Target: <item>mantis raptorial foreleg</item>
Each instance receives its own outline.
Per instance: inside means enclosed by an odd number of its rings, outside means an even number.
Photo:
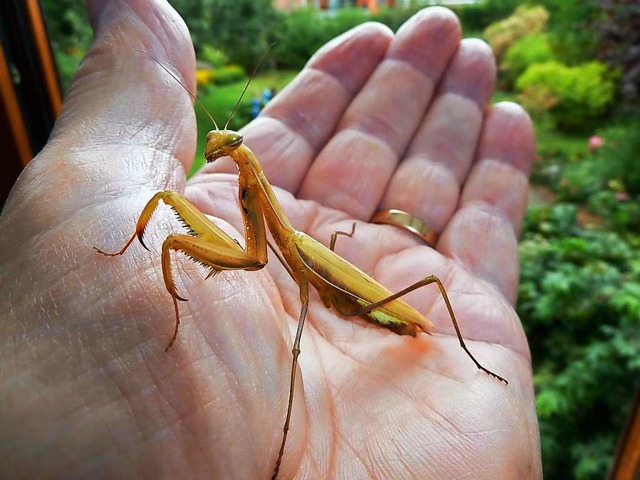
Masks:
[[[186,300],[176,292],[170,256],[172,250],[182,252],[195,261],[211,269],[210,275],[222,270],[258,270],[267,264],[267,245],[269,245],[299,287],[301,306],[292,352],[289,394],[282,439],[272,478],[277,479],[284,454],[291,418],[302,332],[309,307],[309,284],[313,285],[326,308],[333,307],[341,315],[347,317],[359,317],[400,335],[416,336],[419,331],[430,333],[433,324],[424,316],[399,298],[421,287],[435,283],[438,287],[462,348],[480,370],[506,384],[505,379],[481,365],[466,346],[445,288],[437,276],[430,275],[395,294],[334,252],[335,242],[339,235],[354,236],[355,222],[350,233],[334,232],[329,248],[302,232],[295,230],[286,217],[255,155],[244,145],[242,136],[234,131],[215,129],[207,135],[205,157],[209,163],[223,156],[230,156],[238,167],[240,212],[244,223],[245,248],[225,233],[179,193],[168,191],[158,192],[147,204],[140,215],[135,232],[122,249],[114,253],[108,253],[96,248],[98,252],[111,256],[123,254],[137,237],[144,246],[143,235],[149,219],[161,200],[172,208],[188,230],[188,234],[170,234],[164,242],[162,249],[162,264],[165,285],[173,300],[176,318],[174,333],[167,350],[175,340],[180,322],[177,300]],[[266,240],[266,227],[271,232],[275,246]],[[159,65],[171,75],[178,80],[166,67]]]
[[[180,321],[177,301],[188,300],[177,293],[172,272],[170,251],[180,251],[193,260],[202,264],[210,269],[209,277],[222,270],[253,270],[261,268],[266,264],[266,252],[262,244],[267,239],[248,237],[255,240],[244,250],[237,241],[228,235],[213,223],[192,204],[181,195],[173,191],[161,191],[154,195],[144,208],[138,220],[135,232],[122,249],[113,253],[106,252],[96,247],[93,248],[103,255],[112,256],[122,255],[137,237],[144,248],[148,250],[144,242],[144,234],[148,223],[161,200],[170,206],[187,229],[190,234],[172,234],[167,236],[162,246],[162,266],[165,285],[172,298],[175,312],[175,327],[173,335],[165,350],[168,350],[176,339]],[[264,225],[256,227],[264,233]],[[256,249],[261,249],[261,254],[256,254]]]

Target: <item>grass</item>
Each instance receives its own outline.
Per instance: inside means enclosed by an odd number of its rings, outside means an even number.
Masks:
[[[222,129],[229,117],[246,84],[246,80],[221,86],[213,85],[205,88],[203,93],[198,96],[200,100]],[[274,70],[259,74],[252,80],[243,99],[243,103],[262,96],[262,92],[267,88],[277,92],[281,91],[298,73],[294,71],[278,71]],[[202,108],[196,105],[196,112],[198,136],[196,155],[194,162],[188,176],[194,175],[205,163],[203,156],[206,135],[214,127],[207,115]]]

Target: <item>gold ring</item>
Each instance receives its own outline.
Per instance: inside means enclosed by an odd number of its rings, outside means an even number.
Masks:
[[[415,234],[425,241],[429,246],[434,247],[437,241],[437,234],[433,228],[427,223],[418,218],[411,215],[407,212],[397,209],[378,210],[371,219],[371,223],[392,225],[398,227],[403,228]]]

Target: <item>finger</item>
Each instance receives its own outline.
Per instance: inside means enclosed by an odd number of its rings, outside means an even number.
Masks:
[[[272,184],[296,192],[312,161],[327,140],[345,109],[360,89],[382,58],[392,38],[391,32],[381,24],[368,23],[355,28],[330,42],[318,51],[296,78],[266,106],[260,116],[242,131],[246,143],[256,154]],[[204,167],[199,174],[234,172],[235,168],[231,162],[217,162]]]
[[[495,78],[495,62],[490,48],[479,39],[463,40],[450,65],[425,118],[415,136],[405,158],[394,173],[381,204],[382,209],[394,208],[403,210],[425,221],[438,232],[442,230],[457,207],[460,190],[474,157],[482,124],[484,111],[491,97]]]
[[[118,189],[130,183],[155,183],[154,188],[167,185],[177,166],[174,158],[179,158],[186,167],[192,158],[195,144],[194,116],[189,96],[175,79],[139,50],[146,52],[165,65],[190,89],[194,89],[194,54],[186,27],[178,15],[166,2],[141,0],[126,1],[89,1],[89,14],[95,30],[95,40],[72,82],[61,116],[52,135],[52,141],[44,152],[58,164],[65,160],[73,163],[90,164],[93,175],[99,175],[103,182],[119,182]],[[72,157],[68,155],[69,150],[81,153]]]
[[[527,205],[528,177],[531,165],[535,157],[535,140],[531,122],[527,114],[517,105],[510,103],[499,103],[489,111],[482,134],[477,159],[470,172],[462,193],[459,208],[446,228],[438,244],[438,249],[443,253],[461,262],[481,277],[496,285],[511,303],[515,303],[519,270],[518,261],[517,239]]]
[[[460,26],[454,14],[444,8],[429,8],[418,13],[400,28],[385,57],[362,90],[346,111],[333,138],[320,154],[310,170],[300,190],[299,196],[321,202],[327,206],[344,210],[354,217],[368,220],[382,198],[390,177],[429,105],[436,85],[459,44]]]

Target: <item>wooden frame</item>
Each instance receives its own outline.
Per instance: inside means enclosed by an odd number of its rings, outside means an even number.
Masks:
[[[45,145],[54,122],[61,110],[62,98],[57,72],[49,44],[40,6],[37,0],[19,0],[0,3],[0,40],[2,44],[0,50],[0,143],[3,147],[3,155],[0,164],[0,206],[4,203],[20,172],[37,152]]]
[[[615,462],[609,476],[609,480],[640,480],[640,389],[636,395],[635,401],[626,426],[622,434],[618,448]]]

